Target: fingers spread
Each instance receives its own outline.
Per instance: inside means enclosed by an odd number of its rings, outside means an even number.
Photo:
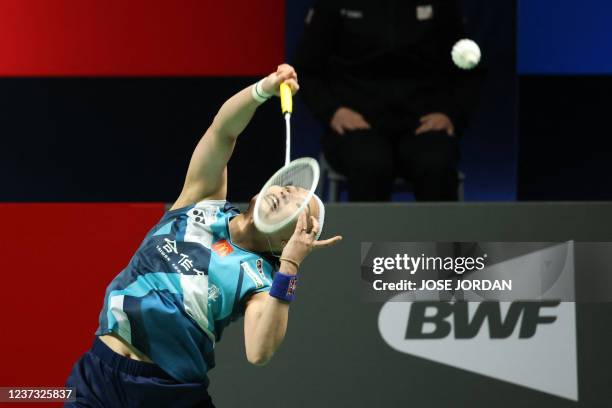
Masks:
[[[335,237],[320,241],[317,241],[313,243],[313,248],[317,249],[326,248],[332,246],[336,244],[340,241],[342,240],[342,236],[335,236]]]

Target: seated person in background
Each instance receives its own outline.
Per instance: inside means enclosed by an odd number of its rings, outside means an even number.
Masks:
[[[453,65],[450,53],[455,42],[464,37],[462,19],[457,2],[453,0],[416,1],[412,0],[318,0],[306,17],[305,31],[298,47],[295,64],[300,73],[304,100],[327,130],[322,142],[324,154],[332,167],[347,177],[349,201],[385,201],[390,200],[394,177],[399,176],[411,181],[415,197],[418,201],[457,201],[458,132],[465,126],[468,114],[478,99],[480,70],[463,71]]]

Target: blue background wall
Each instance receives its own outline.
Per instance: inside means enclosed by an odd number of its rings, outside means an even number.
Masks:
[[[568,74],[573,75],[612,74],[612,2],[608,0],[519,0],[518,7],[519,27],[518,34],[518,70],[520,74]]]
[[[612,2],[605,0],[519,0],[519,20],[518,29],[519,133],[518,200],[612,200],[612,181],[609,176],[609,166],[612,149],[608,122],[612,86]]]

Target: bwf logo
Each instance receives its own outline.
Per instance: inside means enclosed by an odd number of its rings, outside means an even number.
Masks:
[[[568,302],[540,301],[536,302],[458,302],[454,303],[434,302],[411,302],[402,294],[388,302],[381,309],[378,322],[381,335],[387,344],[397,351],[455,367],[577,401],[578,393],[575,321],[575,304]]]
[[[527,339],[535,336],[538,325],[554,323],[558,318],[554,315],[543,315],[543,310],[549,308],[556,309],[561,302],[514,302],[510,304],[506,316],[502,316],[501,305],[497,302],[486,302],[478,304],[477,308],[473,316],[469,317],[468,303],[464,302],[451,303],[429,302],[422,302],[414,303],[410,310],[405,339],[441,339],[453,334],[455,339],[470,339],[476,337],[487,323],[490,339],[508,339],[518,327],[518,339]],[[426,330],[428,325],[431,330]]]

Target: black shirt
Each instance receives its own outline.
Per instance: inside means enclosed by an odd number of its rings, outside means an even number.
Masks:
[[[327,126],[334,112],[343,105],[359,112],[371,123],[402,120],[408,116],[413,119],[432,112],[445,112],[458,127],[464,124],[469,111],[475,104],[481,70],[464,71],[454,66],[451,56],[452,47],[464,34],[461,15],[456,0],[323,0],[317,2],[307,15],[304,35],[298,47],[295,63],[302,87],[302,95],[314,113]]]

